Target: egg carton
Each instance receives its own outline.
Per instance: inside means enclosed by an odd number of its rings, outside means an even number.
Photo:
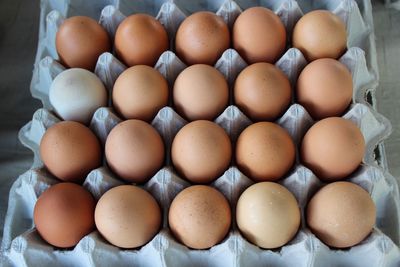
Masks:
[[[138,249],[120,249],[111,245],[96,231],[86,236],[72,249],[57,249],[42,240],[34,227],[32,215],[35,203],[43,191],[59,181],[46,171],[38,155],[40,141],[47,128],[60,121],[52,111],[40,109],[35,113],[31,122],[21,129],[20,136],[22,142],[34,151],[37,158],[37,166],[19,177],[12,187],[2,246],[5,250],[5,266],[172,266],[264,266],[268,264],[274,266],[323,266],[328,262],[333,266],[398,266],[400,262],[400,250],[396,245],[400,238],[400,212],[399,193],[395,179],[379,167],[364,163],[346,180],[359,185],[369,192],[377,207],[377,221],[373,231],[361,244],[345,250],[330,249],[311,233],[305,224],[304,210],[311,196],[324,184],[308,169],[297,160],[291,171],[279,182],[294,194],[300,206],[302,217],[302,225],[294,239],[280,249],[270,250],[261,249],[250,243],[240,235],[234,220],[228,235],[221,243],[207,250],[192,250],[177,242],[168,228],[168,210],[172,200],[182,190],[191,184],[180,176],[173,170],[168,149],[165,166],[160,170],[147,182],[141,186],[155,197],[163,210],[163,226],[161,231],[146,245]],[[387,129],[371,127],[373,121],[378,126],[382,118],[372,109],[362,104],[354,104],[343,117],[352,120],[359,126],[366,141],[367,147],[374,147]],[[254,182],[243,174],[232,164],[223,175],[210,184],[224,194],[231,206],[234,219],[236,203],[241,193]],[[302,105],[294,104],[276,122],[288,131],[299,148],[301,137],[314,122]],[[159,111],[151,124],[163,137],[166,147],[170,147],[175,135],[187,122],[168,106]],[[90,172],[82,185],[98,200],[108,189],[125,183],[113,174],[104,162],[103,166]],[[230,106],[214,121],[224,128],[232,140],[236,139],[241,130],[252,123],[236,106]],[[104,145],[108,133],[122,120],[109,108],[101,107],[95,113],[89,126]]]
[[[316,1],[267,0],[263,1],[143,1],[86,1],[72,0],[66,1],[44,0],[42,7],[38,51],[31,86],[32,95],[42,100],[44,108],[35,113],[31,122],[22,128],[19,135],[22,143],[32,149],[35,155],[32,169],[19,177],[11,189],[2,245],[4,266],[174,266],[178,265],[215,266],[326,266],[327,262],[334,266],[396,266],[400,264],[399,239],[399,194],[396,180],[378,165],[373,150],[391,131],[390,123],[369,106],[366,95],[377,88],[377,72],[369,1],[359,1],[363,15],[355,2],[350,0]],[[247,242],[240,234],[234,223],[228,236],[218,245],[208,250],[191,250],[175,241],[168,230],[166,216],[170,202],[177,193],[190,184],[179,177],[174,173],[168,154],[166,161],[166,166],[142,187],[151,192],[162,206],[164,215],[163,228],[151,242],[139,249],[122,250],[107,243],[96,231],[87,236],[72,250],[60,250],[46,244],[33,228],[32,213],[37,197],[47,188],[58,181],[44,169],[38,153],[38,145],[46,129],[58,121],[48,100],[48,90],[54,77],[66,68],[56,61],[58,57],[54,47],[55,33],[65,17],[80,14],[88,15],[100,21],[112,37],[125,14],[144,12],[154,15],[166,28],[170,36],[174,37],[180,22],[190,13],[200,10],[209,10],[218,14],[231,26],[241,10],[255,5],[267,6],[280,16],[290,34],[295,23],[302,15],[304,10],[322,8],[330,10],[341,17],[347,26],[349,50],[340,59],[352,73],[354,90],[353,103],[344,116],[354,121],[360,128],[366,140],[367,148],[363,165],[348,178],[368,190],[377,206],[377,224],[372,234],[360,244],[350,249],[342,250],[331,249],[319,241],[304,225],[304,214],[300,231],[290,243],[278,250],[263,250]],[[301,165],[297,159],[295,167],[280,182],[295,194],[303,213],[304,207],[312,193],[323,185],[308,169]],[[314,122],[304,108],[292,101],[292,105],[277,122],[289,132],[297,146],[305,132]],[[237,199],[241,192],[253,182],[232,165],[221,177],[211,184],[222,192],[228,199],[234,211]],[[162,134],[168,152],[173,136],[187,122],[167,106],[158,113],[152,124]],[[91,172],[83,184],[97,199],[108,189],[123,183],[112,174],[105,165]],[[95,72],[110,92],[116,78],[126,67],[110,53],[105,53],[98,58]],[[233,142],[250,121],[236,106],[229,106],[215,121],[227,131]],[[247,65],[234,49],[227,49],[215,65],[226,77],[231,87],[236,76]],[[121,119],[109,108],[99,108],[94,115],[90,126],[104,145],[107,134]],[[287,74],[293,87],[301,70],[307,63],[300,51],[292,47],[285,53],[276,65]],[[172,51],[166,51],[160,58],[155,66],[167,79],[170,85],[185,66]]]

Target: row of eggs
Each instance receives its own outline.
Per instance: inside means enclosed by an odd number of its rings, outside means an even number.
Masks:
[[[231,141],[224,129],[212,121],[199,120],[188,123],[178,131],[172,142],[171,151],[166,151],[162,136],[149,124],[140,120],[126,120],[115,126],[108,135],[105,144],[105,158],[110,169],[121,178],[129,182],[142,183],[151,178],[164,164],[166,152],[171,154],[172,163],[176,171],[184,178],[193,183],[210,183],[223,174],[228,168],[234,155],[235,163],[244,174],[254,181],[275,181],[281,179],[294,166],[296,150],[294,142],[285,129],[272,122],[260,122],[252,124],[243,130],[235,143],[233,152]],[[308,130],[303,138],[300,149],[300,161],[310,169],[323,181],[334,181],[344,179],[359,167],[365,152],[365,143],[362,133],[354,123],[340,117],[330,117],[317,122]],[[45,132],[40,144],[40,153],[43,163],[54,176],[65,181],[81,182],[90,171],[100,166],[103,149],[94,133],[84,125],[71,121],[64,121],[54,125]]]
[[[232,45],[246,61],[249,64],[260,62],[274,63],[283,53],[286,47],[287,38],[285,28],[279,17],[269,9],[262,7],[254,7],[246,10],[239,15],[234,24],[231,32],[222,18],[213,13],[203,11],[192,14],[181,23],[176,33],[175,40],[175,50],[178,56],[188,65],[199,64],[213,65],[226,49]],[[153,66],[161,54],[169,48],[169,37],[163,25],[153,17],[145,14],[134,14],[124,19],[116,30],[114,42],[114,49],[117,55],[127,66],[140,65],[148,65]],[[106,31],[96,21],[87,17],[78,16],[69,18],[61,25],[56,36],[56,48],[62,63],[69,67],[78,67],[93,70],[100,54],[111,50],[111,41]],[[321,58],[338,58],[345,52],[347,37],[345,25],[339,17],[328,11],[316,10],[305,15],[295,25],[292,36],[292,46],[301,50],[309,61]]]
[[[39,197],[34,208],[34,220],[36,228],[41,237],[53,246],[64,248],[73,247],[85,236],[96,228],[105,240],[115,246],[125,249],[139,248],[149,242],[158,232],[162,224],[162,212],[160,206],[151,194],[136,185],[121,185],[108,190],[96,203],[91,194],[82,187],[73,183],[63,182],[52,186]],[[334,182],[323,187],[309,200],[306,213],[306,224],[317,237],[328,245],[337,248],[346,248],[357,244],[369,235],[375,223],[376,208],[368,192],[359,186],[349,182]],[[242,235],[250,242],[264,249],[272,249],[281,247],[290,241],[298,231],[301,221],[301,213],[296,199],[292,193],[280,184],[272,182],[260,182],[249,187],[240,195],[236,207],[236,223]],[[184,189],[173,199],[168,211],[168,227],[177,240],[192,249],[207,249],[221,242],[227,235],[233,222],[230,206],[224,195],[214,188],[206,185],[193,185]]]
[[[295,101],[303,105],[312,117],[317,120],[333,116],[341,116],[351,103],[353,90],[351,74],[344,64],[334,59],[324,58],[309,63],[302,71],[299,76],[294,93],[287,76],[277,67],[269,63],[262,62],[252,64],[241,71],[235,81],[232,92],[233,103],[253,121],[273,121],[280,117],[287,109],[295,93]],[[160,109],[168,104],[170,94],[172,94],[172,107],[184,118],[189,121],[204,119],[213,120],[228,106],[230,90],[225,77],[214,67],[203,64],[195,64],[184,69],[177,77],[170,92],[167,80],[154,68],[144,65],[137,65],[127,69],[119,75],[114,84],[112,91],[112,104],[115,110],[125,119],[139,119],[147,121],[151,121]],[[94,74],[84,69],[72,68],[62,72],[53,80],[49,92],[49,99],[57,114],[64,120],[73,120],[88,124],[95,110],[100,107],[107,105],[107,91],[99,78]]]

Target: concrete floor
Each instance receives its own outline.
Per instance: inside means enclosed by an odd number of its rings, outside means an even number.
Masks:
[[[32,153],[19,143],[17,135],[19,129],[30,120],[34,111],[40,107],[40,103],[32,98],[29,91],[29,85],[31,77],[37,42],[39,15],[39,0],[30,1],[22,0],[1,0],[0,5],[0,104],[1,108],[0,119],[0,240],[2,236],[2,229],[8,198],[8,192],[12,183],[18,175],[27,170],[32,162]],[[373,1],[374,11],[375,28],[380,74],[380,87],[377,92],[378,106],[379,111],[392,121],[393,133],[385,143],[389,167],[392,174],[400,178],[400,47],[400,11],[385,8],[382,1]]]
[[[387,117],[391,121],[393,128],[393,133],[385,142],[386,153],[390,172],[396,177],[400,177],[400,89],[400,11],[393,9],[386,9],[381,1],[373,1],[373,13],[375,28],[376,41],[380,78],[380,85],[376,93],[378,111]]]

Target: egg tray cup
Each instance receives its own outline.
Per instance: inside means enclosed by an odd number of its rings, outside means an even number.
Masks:
[[[334,266],[398,266],[400,262],[400,200],[397,180],[382,167],[375,149],[391,132],[390,122],[374,110],[368,102],[378,85],[376,63],[373,40],[372,21],[368,15],[362,16],[356,2],[350,0],[332,1],[318,1],[318,6],[305,2],[285,1],[200,1],[190,4],[183,1],[149,1],[140,3],[119,1],[97,1],[91,4],[80,1],[48,1],[42,1],[42,13],[40,30],[38,51],[31,86],[32,95],[42,100],[44,108],[35,112],[31,121],[20,130],[19,137],[22,143],[34,152],[34,161],[32,168],[18,178],[10,190],[9,204],[4,229],[1,260],[5,266],[231,266],[324,266],[328,264]],[[187,122],[169,106],[160,110],[152,123],[164,139],[167,153],[165,165],[155,176],[142,186],[156,198],[163,210],[163,226],[159,233],[146,245],[138,249],[124,250],[111,245],[96,231],[84,237],[75,248],[67,249],[54,248],[41,239],[33,225],[33,209],[38,196],[51,185],[60,182],[45,170],[40,159],[38,151],[41,138],[47,129],[60,120],[54,113],[48,99],[48,91],[53,78],[65,68],[56,61],[55,34],[64,17],[85,13],[99,19],[112,38],[118,25],[127,14],[138,12],[150,12],[166,27],[170,37],[174,37],[179,24],[186,16],[182,10],[192,12],[201,9],[208,9],[223,17],[230,27],[241,11],[238,4],[244,8],[258,4],[268,7],[281,17],[290,36],[293,26],[303,13],[299,6],[328,9],[341,17],[347,24],[349,50],[339,59],[352,72],[354,92],[352,104],[343,116],[358,124],[366,141],[366,153],[361,166],[346,179],[361,186],[369,192],[377,207],[377,221],[373,232],[361,243],[351,248],[341,250],[329,248],[311,233],[304,221],[304,210],[310,198],[323,184],[311,171],[302,165],[298,158],[292,170],[279,182],[290,190],[298,200],[302,215],[302,225],[294,239],[281,248],[273,250],[260,249],[243,238],[238,230],[234,220],[229,233],[221,243],[207,250],[192,250],[177,242],[169,231],[167,219],[168,209],[173,198],[190,183],[176,174],[171,164],[169,152],[173,137]],[[225,195],[231,206],[234,219],[236,203],[239,196],[253,181],[240,172],[235,166],[231,165],[225,173],[210,184]],[[314,121],[302,106],[292,101],[292,105],[276,122],[288,131],[298,148],[302,137]],[[92,171],[86,178],[83,185],[97,200],[106,190],[125,183],[109,171],[104,161],[104,166]],[[226,130],[233,143],[243,129],[252,123],[236,106],[230,105],[214,121]],[[98,60],[95,71],[110,93],[117,77],[126,67],[110,53],[103,53]],[[103,145],[109,132],[121,120],[111,107],[101,107],[94,113],[90,126]],[[227,78],[231,88],[237,75],[247,64],[234,49],[227,49],[214,66]],[[301,70],[307,63],[300,51],[291,47],[275,64],[288,76],[293,88]],[[186,66],[172,51],[162,53],[155,67],[168,81],[171,86],[177,76]],[[370,7],[363,5],[364,13]]]

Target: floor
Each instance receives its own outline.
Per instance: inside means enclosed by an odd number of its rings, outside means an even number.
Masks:
[[[39,8],[39,0],[30,1],[22,0],[1,0],[0,6],[0,122],[0,229],[2,228],[7,207],[8,193],[10,187],[17,176],[25,171],[30,167],[32,160],[32,153],[19,143],[17,135],[20,128],[31,119],[33,112],[40,107],[40,103],[32,98],[28,89],[32,73],[32,67],[35,55],[38,34]],[[389,167],[392,174],[400,178],[400,60],[400,11],[385,8],[382,1],[373,1],[376,38],[380,71],[380,88],[377,93],[379,111],[392,121],[393,133],[385,143]],[[3,232],[0,230],[0,240]],[[18,109],[12,108],[17,105]]]
[[[373,1],[374,6],[374,10],[373,14],[374,18],[377,51],[380,76],[380,86],[376,93],[378,111],[387,117],[391,121],[393,129],[393,133],[385,142],[385,146],[389,168],[390,172],[396,177],[400,177],[400,88],[400,11],[393,9],[386,9],[382,3],[383,2]]]

